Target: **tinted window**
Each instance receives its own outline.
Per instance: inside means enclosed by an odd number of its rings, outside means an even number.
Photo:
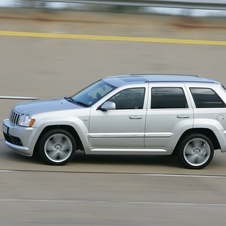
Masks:
[[[224,108],[225,106],[225,104],[221,99],[212,89],[206,88],[190,88],[195,104],[197,108]]]
[[[115,103],[116,105],[116,109],[142,109],[143,107],[144,100],[145,88],[132,88],[130,89],[126,89],[121,91],[109,99],[109,101],[111,101]]]
[[[151,93],[151,108],[153,109],[172,108],[187,108],[187,103],[186,98],[184,92],[182,88],[174,87],[153,87]]]

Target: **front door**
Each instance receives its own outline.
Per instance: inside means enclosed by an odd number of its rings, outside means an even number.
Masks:
[[[95,108],[91,108],[90,119],[90,128],[89,139],[92,151],[92,152],[113,153],[117,152],[125,154],[139,148],[144,148],[144,135],[146,116],[146,108],[144,108],[145,98],[145,87],[140,87],[138,88],[130,88],[122,90],[107,100],[113,102],[114,102],[117,107],[113,110],[103,111]]]

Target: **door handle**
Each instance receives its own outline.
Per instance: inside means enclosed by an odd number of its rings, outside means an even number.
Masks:
[[[133,115],[135,116],[129,116],[130,119],[142,119],[142,116],[138,115]]]
[[[177,115],[177,118],[190,118],[190,115],[182,114],[181,115]]]

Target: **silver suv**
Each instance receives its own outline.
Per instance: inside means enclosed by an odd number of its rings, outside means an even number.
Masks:
[[[22,155],[31,156],[37,151],[46,163],[56,165],[62,165],[70,161],[75,155],[76,150],[82,150],[88,155],[169,155],[176,154],[184,167],[195,169],[201,169],[210,163],[217,148],[226,153],[226,90],[219,82],[198,76],[182,75],[128,75],[122,76],[107,77],[94,83],[72,96],[59,99],[26,102],[17,104],[12,110],[9,119],[5,119],[2,126],[6,145]]]

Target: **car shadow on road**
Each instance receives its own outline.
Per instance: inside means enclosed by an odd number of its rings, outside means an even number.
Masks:
[[[135,155],[131,156],[121,155],[85,155],[83,152],[79,151],[76,154],[74,159],[69,163],[67,164],[83,164],[81,165],[89,164],[93,166],[96,165],[100,165],[123,166],[121,165],[130,166],[128,165],[135,166],[140,166],[138,165],[147,166],[158,166],[175,167],[173,168],[181,167],[176,156],[157,156],[159,155],[151,156]],[[19,154],[7,148],[5,149],[1,151],[1,158],[3,161],[5,160],[9,162],[13,162],[39,165],[39,164],[43,165],[45,164],[42,160],[40,156],[36,154],[30,158]]]
[[[114,165],[134,165],[138,166],[140,165],[144,166],[145,165],[150,166],[150,165],[154,166],[154,165],[158,166],[177,167],[181,167],[176,156],[165,156],[155,155],[151,156],[151,155],[146,156],[140,155],[128,155],[130,156],[124,155],[86,155],[82,152],[78,152],[72,162],[74,163],[87,164],[94,164],[92,165],[98,164],[107,165],[105,164]]]
[[[80,164],[101,165],[107,165],[116,166],[123,165],[127,166],[131,165],[136,166],[142,165],[143,166],[157,166],[172,167],[181,168],[176,156],[123,156],[119,155],[115,156],[107,155],[100,155],[96,156],[87,155],[80,153],[76,154],[75,158],[69,163],[67,164]],[[10,160],[20,162],[26,162],[30,164],[45,164],[42,160],[39,155],[35,155],[31,158],[17,154],[18,153],[10,153],[10,155],[8,155],[8,160],[10,157]]]

